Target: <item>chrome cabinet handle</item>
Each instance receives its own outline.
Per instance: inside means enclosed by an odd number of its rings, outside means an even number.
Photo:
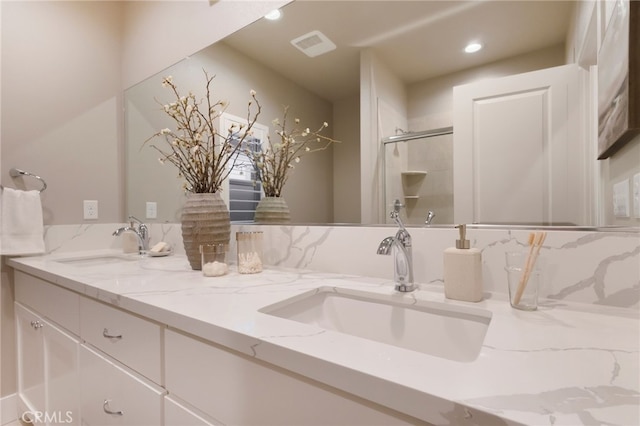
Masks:
[[[122,339],[123,336],[121,334],[119,335],[113,335],[109,334],[109,332],[107,328],[104,328],[103,333],[103,337],[110,339]]]
[[[121,416],[124,414],[123,411],[119,410],[120,411],[114,411],[110,409],[109,404],[110,400],[106,399],[105,398],[103,405],[103,409],[105,413],[112,415],[116,415]]]

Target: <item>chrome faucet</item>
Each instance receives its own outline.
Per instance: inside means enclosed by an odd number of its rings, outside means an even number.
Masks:
[[[138,244],[139,254],[145,254],[149,249],[149,242],[150,238],[148,228],[142,221],[133,216],[129,216],[130,226],[121,227],[114,231],[112,235],[117,236],[121,235],[124,231],[133,231],[136,235],[138,239]],[[138,223],[137,229],[134,224],[134,221]]]
[[[403,206],[399,200],[395,200],[393,210],[390,214],[390,216],[400,228],[394,237],[387,237],[381,241],[377,250],[377,254],[384,255],[390,255],[393,247],[396,247],[394,258],[394,272],[395,290],[401,292],[410,292],[416,290],[418,285],[414,284],[413,271],[412,248],[411,237],[402,222],[399,216],[399,211]]]
[[[432,222],[435,216],[435,214],[433,211],[429,210],[425,222],[426,225],[431,225]]]

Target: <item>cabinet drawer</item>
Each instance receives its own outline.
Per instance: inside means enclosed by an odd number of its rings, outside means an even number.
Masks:
[[[83,425],[120,425],[143,426],[156,426],[162,424],[162,408],[165,391],[144,378],[101,355],[85,345],[81,345],[80,350],[81,413]]]
[[[161,384],[161,326],[157,324],[122,310],[83,296],[80,301],[80,313],[82,320],[80,329],[81,337],[86,341],[156,383]]]
[[[77,335],[79,334],[79,305],[80,295],[71,291],[33,276],[17,270],[15,272],[15,297],[17,301],[31,308],[42,316],[46,317]]]
[[[382,424],[386,425],[415,424],[416,420],[378,405],[247,356],[227,350],[222,347],[167,329],[165,333],[165,371],[166,389],[173,395],[189,403],[206,414],[226,424],[237,425],[262,424],[269,425],[325,425],[334,424],[363,425]]]

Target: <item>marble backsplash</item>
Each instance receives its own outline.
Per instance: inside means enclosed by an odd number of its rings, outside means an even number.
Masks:
[[[540,261],[544,269],[540,296],[553,302],[568,301],[628,308],[640,311],[640,233],[625,231],[572,231],[550,230],[540,253]],[[264,231],[264,260],[266,264],[279,266],[393,279],[393,257],[376,255],[379,242],[396,231],[394,227],[328,226],[283,226],[233,225],[229,261],[235,261],[235,249],[234,232],[241,230]],[[490,229],[469,229],[467,234],[472,246],[482,250],[484,287],[486,292],[507,293],[506,274],[504,270],[504,252],[526,249],[530,230],[520,229]],[[455,228],[409,228],[412,237],[415,281],[424,284],[443,285],[443,250],[454,245],[458,232]],[[92,225],[58,225],[44,228],[47,253],[57,253],[121,247],[121,239],[110,234],[122,224],[96,224]],[[161,241],[169,242],[177,254],[184,253],[179,224],[150,224],[151,244]]]

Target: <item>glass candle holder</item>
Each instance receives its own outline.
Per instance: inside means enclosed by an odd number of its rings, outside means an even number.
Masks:
[[[227,245],[223,244],[205,244],[200,246],[202,268],[202,272],[204,276],[210,277],[221,276],[228,273],[228,265],[226,261],[227,249]]]
[[[262,256],[262,246],[263,232],[236,232],[237,252],[238,272],[242,274],[260,273],[263,269]]]

